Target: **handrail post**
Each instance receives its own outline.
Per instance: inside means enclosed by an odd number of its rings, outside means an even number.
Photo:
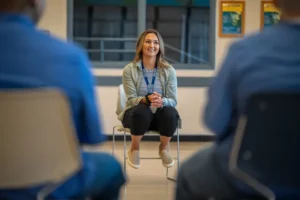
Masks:
[[[100,40],[100,62],[103,63],[104,61],[104,41],[102,40]]]
[[[185,43],[185,35],[186,31],[185,33],[186,27],[186,17],[183,13],[182,17],[182,21],[181,32],[181,52],[180,59],[180,63],[184,63],[185,53],[184,55]]]
[[[191,45],[192,47],[191,42],[192,38],[191,37],[191,33],[188,33],[188,44],[189,42],[188,47],[188,53],[187,51],[188,55],[188,63],[190,64],[192,61],[192,51],[191,53],[192,49]]]

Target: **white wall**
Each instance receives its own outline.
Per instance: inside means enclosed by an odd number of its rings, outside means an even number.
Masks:
[[[46,8],[45,13],[39,24],[39,28],[48,30],[54,35],[61,38],[66,39],[67,37],[67,0],[48,0]]]

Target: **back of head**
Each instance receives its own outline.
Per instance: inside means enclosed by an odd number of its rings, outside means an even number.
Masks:
[[[300,1],[298,0],[274,0],[275,5],[277,6],[282,13],[282,17],[285,18],[291,18],[300,17]]]
[[[34,23],[38,23],[38,22],[42,16],[45,8],[46,0],[0,0],[0,13],[12,13],[25,15],[29,17],[33,20]]]

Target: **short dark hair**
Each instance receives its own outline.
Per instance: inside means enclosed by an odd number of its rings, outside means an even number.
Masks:
[[[284,12],[288,14],[291,13],[291,14],[298,13],[300,14],[300,1],[298,0],[276,0],[278,1],[278,5],[279,9],[280,9]]]
[[[28,0],[0,0],[0,11],[14,11],[21,12],[24,7],[26,7],[28,3]]]

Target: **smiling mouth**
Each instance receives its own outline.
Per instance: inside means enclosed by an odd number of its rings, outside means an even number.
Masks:
[[[156,50],[154,49],[148,49],[149,52],[156,52]]]

